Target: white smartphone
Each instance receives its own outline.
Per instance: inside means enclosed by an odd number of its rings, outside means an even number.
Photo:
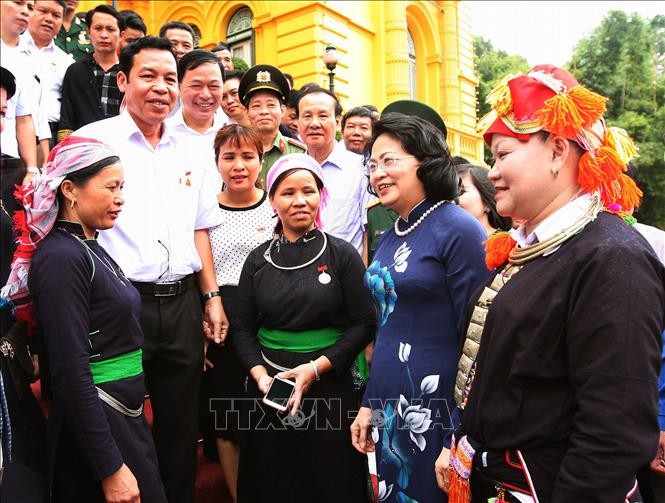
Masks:
[[[263,403],[276,409],[282,412],[287,411],[287,405],[295,390],[295,382],[290,380],[274,377],[270,387],[263,399]]]

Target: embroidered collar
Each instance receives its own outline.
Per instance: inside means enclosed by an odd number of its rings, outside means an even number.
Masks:
[[[587,224],[595,219],[602,206],[600,199],[600,194],[596,192],[588,198],[578,197],[548,217],[549,222],[543,228],[544,220],[529,236],[525,236],[522,228],[515,232],[524,244],[518,248],[517,242],[509,232],[497,231],[488,238],[485,245],[486,254],[485,261],[488,269],[495,269],[505,264],[509,260],[512,265],[521,265],[535,258],[552,254],[567,240],[582,230]],[[541,236],[549,236],[543,240]]]
[[[57,220],[54,226],[55,228],[63,230],[73,235],[78,237],[83,240],[90,240],[85,235],[83,227],[80,223],[64,220]],[[96,231],[94,236],[92,240],[96,240],[98,236],[98,231]]]
[[[306,243],[309,242],[318,236],[317,231],[318,233],[318,228],[314,228],[304,234],[295,241],[289,241],[283,233],[279,235],[279,244],[283,244]]]
[[[516,229],[510,231],[511,236],[521,248],[540,242],[546,241],[572,225],[575,222],[587,211],[592,201],[592,194],[585,193],[570,201],[543,220],[529,235],[525,235],[525,225],[523,224]],[[548,252],[546,255],[553,253],[556,249]]]

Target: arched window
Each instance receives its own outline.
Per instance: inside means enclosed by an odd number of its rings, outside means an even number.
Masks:
[[[229,22],[226,39],[226,43],[230,45],[232,56],[242,58],[250,67],[254,65],[254,33],[252,27],[253,13],[248,7],[242,7],[233,14]]]
[[[416,74],[416,54],[415,45],[411,33],[407,30],[408,57],[409,59],[409,86],[411,99],[417,99]]]

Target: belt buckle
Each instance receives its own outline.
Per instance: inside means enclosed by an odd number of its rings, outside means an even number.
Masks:
[[[174,296],[178,294],[179,286],[180,282],[172,282],[170,283],[163,283],[155,285],[155,289],[154,296],[157,297],[165,297]]]

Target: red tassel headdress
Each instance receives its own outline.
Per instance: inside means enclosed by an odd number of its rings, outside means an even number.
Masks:
[[[626,173],[628,161],[637,155],[637,148],[623,129],[606,127],[603,117],[606,107],[606,98],[585,88],[567,71],[551,65],[537,65],[527,75],[507,76],[488,94],[487,101],[492,107],[492,111],[479,121],[478,129],[483,131],[485,141],[489,146],[492,134],[503,134],[527,141],[531,134],[542,130],[574,140],[587,152],[580,158],[578,181],[580,187],[589,192],[599,191],[605,207],[618,203],[624,209],[631,209],[639,205],[642,193],[635,183]]]

